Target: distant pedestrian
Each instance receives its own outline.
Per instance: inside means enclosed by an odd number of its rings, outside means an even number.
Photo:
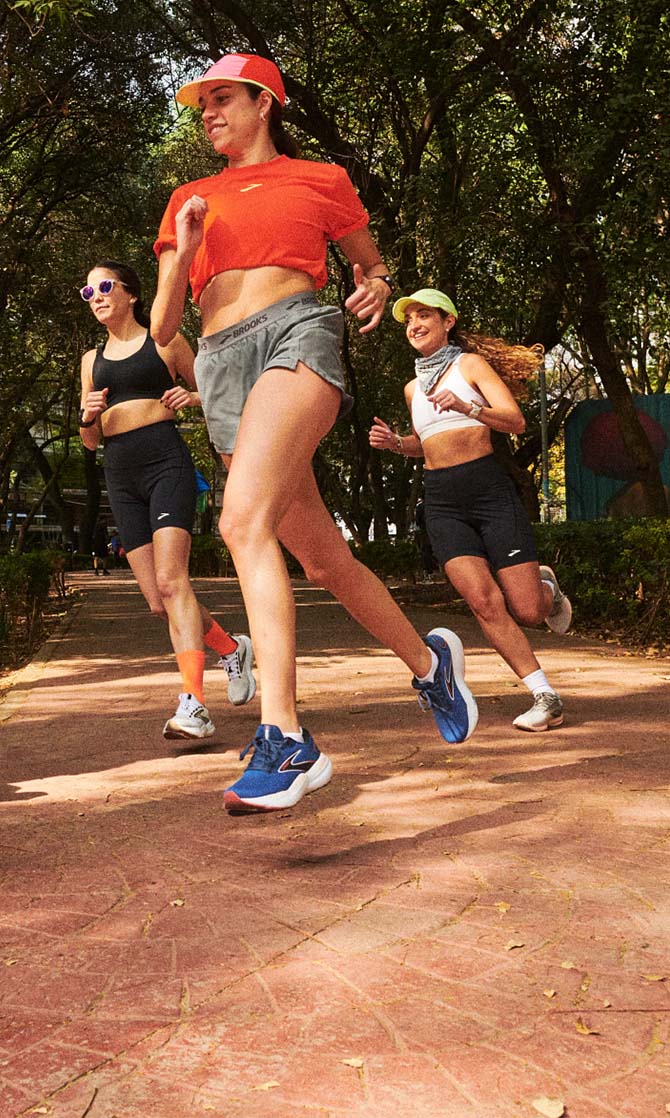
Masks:
[[[108,563],[109,565],[109,552],[107,536],[107,531],[104,523],[98,520],[93,534],[93,549],[92,553],[93,565],[93,569],[96,576],[102,575],[109,576]]]
[[[121,557],[120,553],[122,549],[121,539],[117,530],[114,530],[110,540],[110,549],[113,559],[115,568],[121,567]]]

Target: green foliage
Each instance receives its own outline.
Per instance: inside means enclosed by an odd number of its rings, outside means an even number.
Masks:
[[[233,577],[235,572],[229,551],[221,539],[210,535],[192,536],[189,570],[192,577]]]
[[[419,549],[414,539],[405,538],[372,541],[359,545],[351,545],[354,557],[384,580],[394,578],[415,579],[422,569],[422,562]]]
[[[49,21],[55,21],[62,26],[66,25],[69,21],[84,18],[90,18],[92,14],[90,0],[36,0],[15,0],[11,6],[13,10],[42,26]]]
[[[14,664],[20,655],[31,651],[38,644],[43,632],[43,611],[49,596],[50,587],[58,559],[58,554],[44,551],[37,551],[24,554],[0,554],[0,664]]]
[[[588,523],[572,522],[534,526],[540,561],[549,564],[558,575],[561,586],[572,602],[574,625],[577,631],[605,631],[621,635],[635,644],[670,643],[670,525],[667,520],[641,520],[605,520]]]

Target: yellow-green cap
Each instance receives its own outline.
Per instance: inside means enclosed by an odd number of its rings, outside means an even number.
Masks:
[[[419,304],[439,309],[458,318],[458,313],[451,299],[444,293],[436,289],[427,288],[419,290],[408,296],[398,299],[394,304],[392,310],[393,317],[400,323],[404,323],[405,311],[410,304]]]

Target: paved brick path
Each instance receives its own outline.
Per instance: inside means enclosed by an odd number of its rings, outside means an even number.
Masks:
[[[468,677],[481,706],[480,728],[468,744],[447,748],[415,704],[406,669],[372,642],[324,593],[299,583],[300,691],[304,722],[336,763],[334,781],[290,811],[273,817],[230,819],[222,809],[221,791],[241,770],[236,751],[253,735],[259,707],[229,708],[220,672],[207,671],[208,701],[219,730],[203,749],[182,748],[160,736],[177,688],[164,629],[147,615],[127,574],[77,577],[88,595],[42,659],[22,671],[0,710],[2,815],[0,1115],[45,1114],[57,1118],[513,1118],[555,1113],[545,1099],[562,1100],[566,1118],[662,1118],[670,1109],[670,831],[668,695],[670,661],[629,657],[613,646],[538,633],[536,647],[567,702],[567,726],[550,734],[528,735],[510,727],[526,698],[467,617],[450,617],[468,650]],[[228,628],[244,627],[237,583],[201,581],[201,597]],[[436,607],[409,610],[423,630],[446,620]]]

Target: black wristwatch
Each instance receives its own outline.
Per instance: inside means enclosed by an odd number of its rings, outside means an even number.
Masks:
[[[83,417],[85,408],[79,408],[79,428],[88,428],[93,426],[97,421],[97,417],[95,417],[89,421],[84,421]]]
[[[393,279],[390,275],[376,275],[368,278],[371,280],[378,279],[383,281],[389,288],[389,294],[392,295],[396,290],[397,285]]]

